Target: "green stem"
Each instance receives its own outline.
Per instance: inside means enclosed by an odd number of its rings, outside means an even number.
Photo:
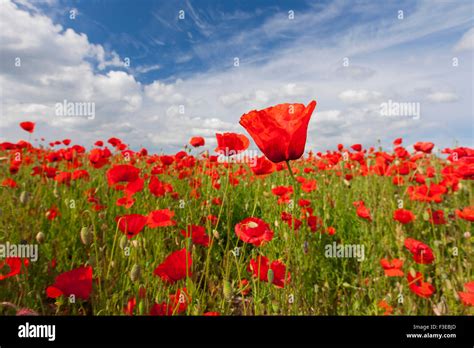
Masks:
[[[295,182],[296,182],[296,179],[293,173],[290,165],[289,160],[286,160],[287,165],[290,175]]]

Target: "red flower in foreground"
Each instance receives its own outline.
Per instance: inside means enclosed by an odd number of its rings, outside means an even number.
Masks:
[[[176,251],[171,254],[154,270],[154,274],[160,277],[164,281],[172,284],[186,277],[186,275],[191,276],[191,270],[192,262],[191,255],[184,247],[183,249]]]
[[[465,305],[470,306],[474,306],[474,281],[470,282],[466,283],[465,282],[464,287],[467,292],[463,292],[459,291],[458,294],[460,296],[461,300]]]
[[[20,127],[27,132],[32,133],[33,133],[35,127],[35,123],[27,121],[26,122],[22,122],[20,123]]]
[[[413,221],[415,218],[414,214],[409,210],[403,209],[397,209],[394,213],[393,215],[393,219],[403,224],[407,224]]]
[[[1,260],[0,263],[0,280],[3,280],[12,277],[21,273],[21,269],[22,265],[27,266],[28,266],[30,260],[26,259],[22,260],[22,258],[18,257],[8,257],[4,259],[6,260]],[[8,269],[8,273],[5,274],[1,274],[4,268]]]
[[[258,218],[250,217],[245,219],[239,223],[235,225],[235,232],[238,238],[247,243],[253,244],[258,247],[267,242],[272,240],[273,236],[273,232],[270,228],[268,224],[264,221]]]
[[[116,221],[118,222],[118,228],[125,234],[126,234],[128,239],[130,239],[139,233],[140,233],[147,223],[148,219],[147,217],[139,214],[132,214],[116,217]]]
[[[467,221],[474,222],[474,207],[466,207],[461,210],[456,210],[456,214],[458,217]]]
[[[380,263],[384,270],[386,276],[391,277],[403,276],[405,274],[404,273],[401,269],[403,265],[403,261],[399,259],[393,258],[395,259],[390,260],[383,258],[380,262]]]
[[[176,221],[172,220],[172,219],[175,214],[174,212],[168,209],[164,209],[160,210],[157,210],[150,212],[147,218],[147,223],[150,228],[172,226],[176,225]]]
[[[113,185],[120,182],[132,182],[138,179],[140,173],[139,169],[131,165],[115,165],[107,171],[107,178],[109,186]]]
[[[67,296],[73,295],[78,298],[85,300],[88,299],[92,290],[92,276],[93,272],[92,267],[89,266],[85,267],[80,267],[67,272],[65,272],[57,276],[54,284],[46,289],[47,296],[51,298],[56,298],[62,295]]]
[[[260,281],[268,282],[269,270],[271,270],[273,278],[272,283],[279,288],[283,288],[285,284],[289,282],[291,278],[290,272],[286,272],[286,266],[278,260],[274,261],[270,264],[268,258],[264,256],[257,256],[257,259],[252,259],[247,269],[254,277],[258,277]],[[285,272],[286,274],[286,282],[285,279]]]
[[[407,238],[404,243],[405,247],[412,253],[414,261],[420,264],[432,264],[435,258],[432,249],[427,245],[421,242],[411,238]]]
[[[216,147],[215,151],[224,155],[229,156],[234,155],[246,150],[249,146],[250,143],[248,138],[244,134],[230,133],[225,133],[221,134],[217,133],[216,136],[218,146]]]
[[[407,278],[409,285],[410,290],[420,297],[427,298],[431,297],[435,291],[435,289],[433,285],[427,282],[423,282],[423,276],[420,272],[416,272],[415,276],[412,275],[412,273],[408,273]]]
[[[200,136],[196,137],[192,137],[189,142],[191,146],[196,147],[204,146],[205,145],[205,141],[203,137],[199,137]]]
[[[302,104],[281,104],[258,111],[254,110],[241,116],[240,123],[248,132],[254,140],[259,149],[263,152],[268,159],[275,163],[298,159],[303,155],[306,142],[308,125],[312,114],[316,106],[316,101],[312,101],[306,107]]]
[[[181,234],[187,238],[191,237],[194,244],[197,244],[202,245],[206,247],[209,246],[210,239],[206,232],[205,228],[201,226],[195,225],[188,225],[186,230],[181,230]]]

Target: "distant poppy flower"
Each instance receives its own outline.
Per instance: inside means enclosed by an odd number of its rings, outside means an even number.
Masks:
[[[220,316],[220,313],[218,312],[207,312],[202,315],[204,316]]]
[[[362,201],[357,201],[352,204],[356,207],[356,214],[360,217],[369,221],[372,221],[372,216],[371,218],[370,210],[366,207],[364,202]]]
[[[433,285],[427,282],[423,282],[423,276],[420,272],[416,272],[415,276],[411,272],[407,274],[407,278],[409,285],[410,290],[417,295],[424,298],[428,298],[432,296],[435,291],[435,289]]]
[[[434,146],[434,144],[430,142],[416,142],[418,143],[414,144],[414,148],[416,151],[420,151],[429,154],[431,153]]]
[[[302,104],[281,104],[258,111],[254,110],[241,116],[240,123],[248,132],[254,140],[259,149],[263,152],[268,159],[275,163],[299,159],[303,155],[306,142],[308,125],[312,114],[316,106],[316,101],[312,101],[306,107]]]
[[[26,122],[22,122],[20,123],[20,127],[27,132],[32,133],[34,132],[35,124],[35,123],[27,121]]]
[[[417,186],[412,186],[408,187],[407,192],[411,200],[428,202],[432,202],[439,203],[442,201],[442,197],[447,191],[445,186],[432,183],[430,186],[425,185]]]
[[[29,265],[29,259],[23,259],[19,257],[8,257],[3,260],[0,260],[0,280],[3,280],[12,277],[21,273],[21,269],[23,264],[25,267]],[[8,273],[3,274],[4,268],[8,269]]]
[[[409,210],[405,209],[398,209],[394,211],[393,218],[394,220],[398,221],[403,224],[407,224],[413,221],[415,218],[414,214]]]
[[[305,181],[301,186],[302,191],[307,192],[311,192],[317,189],[317,184],[316,180],[305,180]]]
[[[436,225],[442,225],[447,223],[447,222],[444,216],[444,211],[442,210],[436,210],[428,209],[428,213],[430,217],[430,222]]]
[[[273,232],[265,221],[255,217],[248,217],[235,225],[235,232],[238,238],[247,243],[252,244],[257,247],[262,245],[272,240],[273,238]]]
[[[407,238],[404,242],[405,247],[412,253],[415,262],[421,264],[429,264],[433,263],[435,258],[432,249],[427,245],[417,240],[411,238]]]
[[[179,280],[192,275],[191,272],[192,260],[190,252],[189,253],[184,247],[183,249],[176,251],[171,254],[154,270],[154,274],[160,277],[164,281],[172,284]]]
[[[466,292],[463,292],[459,291],[458,294],[463,304],[469,306],[474,306],[474,281],[470,281],[472,282],[465,283],[464,286]]]
[[[140,171],[139,169],[131,165],[115,165],[107,171],[107,178],[109,186],[115,185],[120,182],[132,182],[138,179]]]
[[[456,212],[456,214],[458,217],[467,221],[474,222],[474,207],[466,207],[461,210],[457,209]]]
[[[197,137],[192,137],[189,142],[191,146],[196,147],[204,146],[205,144],[205,139],[203,137],[195,136]]]
[[[360,144],[353,144],[351,147],[354,151],[359,152],[362,150],[362,145]]]
[[[249,146],[250,143],[248,138],[244,134],[230,133],[222,133],[224,134],[217,133],[216,136],[218,146],[216,147],[215,151],[221,154],[228,156],[234,155],[246,150]]]
[[[92,289],[92,279],[93,271],[91,266],[83,266],[67,272],[65,272],[57,276],[54,284],[46,289],[47,296],[51,298],[56,298],[62,295],[67,297],[72,295],[83,300],[88,300]]]
[[[14,179],[8,178],[7,178],[2,181],[1,186],[4,187],[16,188],[18,186]]]
[[[395,258],[391,260],[385,259],[381,259],[380,263],[384,270],[385,275],[389,277],[393,277],[404,276],[404,272],[400,269],[403,267],[403,261]]]
[[[196,244],[202,245],[206,247],[210,246],[209,245],[210,239],[206,232],[206,230],[204,227],[196,225],[188,225],[186,230],[181,230],[181,234],[187,238],[191,237],[193,243]]]
[[[402,144],[402,140],[403,142],[402,138],[398,138],[394,140],[393,143],[394,145],[398,145]]]
[[[275,167],[274,163],[268,160],[265,156],[261,156],[256,159],[256,162],[254,166],[251,166],[251,169],[254,174],[258,176],[261,175],[265,175],[270,174],[275,171]]]
[[[286,272],[286,266],[278,260],[274,261],[270,264],[268,258],[264,256],[257,256],[257,259],[251,259],[250,263],[247,269],[254,277],[258,277],[260,281],[268,282],[268,274],[270,269],[273,274],[273,279],[272,284],[280,288],[283,288],[285,284],[289,282],[291,278],[290,272]],[[286,281],[285,278],[285,272],[286,274]]]
[[[393,310],[393,307],[388,304],[385,300],[382,300],[376,305],[380,308],[384,310],[385,310],[384,315],[386,316],[392,314]]]
[[[173,226],[176,225],[176,221],[172,220],[172,219],[175,214],[174,212],[168,209],[162,209],[160,210],[156,210],[149,213],[147,220],[148,227],[152,228],[161,227]]]
[[[46,213],[45,215],[47,218],[47,219],[51,221],[55,219],[59,216],[61,215],[59,210],[58,209],[54,204]]]
[[[277,196],[282,196],[293,193],[293,187],[291,186],[279,186],[272,188],[272,193]]]
[[[125,215],[116,217],[116,221],[118,222],[118,229],[126,235],[129,240],[136,235],[141,232],[147,223],[147,217],[139,214],[131,214],[129,215]]]

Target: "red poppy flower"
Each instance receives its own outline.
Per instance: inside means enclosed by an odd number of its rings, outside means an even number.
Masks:
[[[152,194],[157,197],[159,197],[164,196],[167,192],[171,192],[173,190],[172,186],[161,181],[157,178],[154,176],[152,176],[149,183],[149,189]]]
[[[434,144],[430,142],[416,142],[418,143],[414,144],[414,149],[417,151],[419,151],[430,154],[434,146]]]
[[[378,307],[383,309],[385,310],[384,315],[388,315],[392,314],[393,310],[393,307],[389,305],[386,301],[382,300],[378,303]]]
[[[256,159],[256,162],[254,166],[251,166],[251,169],[254,174],[258,176],[261,175],[265,175],[270,174],[275,171],[275,167],[274,163],[268,160],[265,156],[261,156]]]
[[[270,228],[268,224],[264,221],[258,218],[250,217],[245,219],[239,223],[235,225],[235,232],[238,238],[247,243],[253,244],[253,245],[258,247],[267,242],[271,241],[273,237],[273,232]]]
[[[298,159],[303,155],[306,141],[308,125],[312,114],[316,106],[316,101],[312,101],[306,107],[302,104],[281,104],[258,111],[254,110],[241,116],[240,123],[248,132],[254,140],[259,149],[263,152],[268,159],[275,163]]]
[[[119,230],[125,234],[129,240],[130,239],[139,233],[140,233],[147,223],[147,217],[139,214],[131,214],[129,215],[125,215],[116,217],[116,221],[118,222],[118,226]]]
[[[196,225],[188,225],[186,230],[181,230],[181,234],[186,238],[192,238],[192,242],[195,244],[204,245],[202,246],[208,247],[209,245],[210,239],[206,232],[206,230],[204,227]]]
[[[16,188],[17,187],[17,183],[12,179],[11,178],[7,178],[3,180],[1,186],[4,187]]]
[[[196,147],[204,146],[205,144],[205,139],[202,137],[196,136],[198,137],[192,137],[189,142],[191,146]]]
[[[459,291],[458,294],[460,297],[464,305],[470,306],[474,306],[474,281],[470,281],[472,282],[465,283],[464,286],[466,292],[463,292]]]
[[[442,200],[442,195],[448,191],[445,186],[432,183],[430,186],[425,185],[417,186],[412,186],[408,187],[407,192],[409,195],[411,200],[430,202],[440,203]]]
[[[433,263],[435,258],[432,249],[427,245],[417,240],[411,238],[407,238],[404,243],[405,247],[412,253],[414,261],[420,264],[429,264]]]
[[[215,151],[224,155],[229,156],[234,155],[246,150],[249,146],[250,143],[248,138],[244,134],[230,133],[225,133],[221,134],[216,132],[216,137],[218,146],[216,147]]]
[[[423,276],[420,272],[416,272],[415,276],[413,276],[411,272],[407,274],[407,278],[409,285],[410,290],[420,297],[427,298],[431,297],[435,291],[435,289],[433,285],[427,282],[423,282]]]
[[[163,209],[161,210],[156,210],[149,213],[147,221],[148,226],[151,228],[161,227],[172,226],[176,225],[176,221],[172,220],[172,219],[175,214],[174,212],[168,209]]]
[[[371,214],[370,216],[370,211],[366,206],[365,208],[365,203],[362,201],[357,201],[352,204],[356,207],[356,212],[358,216],[369,221],[372,221]]]
[[[22,122],[20,123],[20,127],[27,132],[32,133],[33,133],[35,127],[35,123],[27,121],[26,122]]]
[[[184,247],[183,249],[176,251],[171,254],[154,270],[154,274],[160,277],[164,281],[171,284],[188,276],[192,276],[191,272],[192,260],[190,252],[189,253]]]
[[[3,280],[12,277],[21,273],[21,268],[23,264],[26,268],[29,264],[29,260],[27,259],[23,259],[19,257],[8,257],[3,260],[0,261],[0,271],[7,267],[8,273],[4,274],[0,274],[0,280]]]
[[[402,140],[403,142],[402,138],[398,138],[394,140],[393,143],[394,145],[398,145],[402,144]]]
[[[415,218],[414,214],[409,210],[403,209],[398,209],[394,211],[393,218],[394,220],[398,221],[403,224],[407,224],[413,221]]]
[[[218,312],[207,312],[202,315],[204,316],[220,316],[220,313]]]
[[[76,297],[84,300],[88,299],[92,290],[92,278],[93,272],[92,267],[88,266],[86,267],[83,266],[67,272],[65,272],[57,276],[54,284],[46,289],[47,296],[51,298],[56,298],[62,295],[67,296],[73,295]]]
[[[446,224],[446,220],[444,216],[444,211],[442,210],[436,210],[428,209],[428,213],[430,217],[430,222],[436,225],[441,225]]]
[[[474,222],[474,207],[466,207],[461,210],[456,209],[456,214],[458,217],[467,221]]]
[[[395,259],[390,260],[383,258],[380,262],[380,263],[384,270],[386,276],[391,277],[395,277],[402,276],[405,274],[404,273],[401,269],[403,265],[403,261],[399,259],[393,258]]]
[[[115,165],[107,171],[107,178],[109,186],[112,186],[120,182],[132,182],[136,181],[139,177],[140,170],[132,165]]]
[[[251,260],[247,270],[252,273],[254,277],[258,277],[260,281],[268,282],[268,278],[269,270],[272,270],[273,275],[273,279],[272,284],[278,287],[283,288],[285,284],[289,282],[291,278],[290,272],[286,272],[286,266],[278,260],[274,261],[270,264],[268,258],[264,256],[257,256],[257,260],[251,259]],[[285,279],[285,272],[286,274],[286,282]]]
[[[362,150],[362,145],[360,144],[353,144],[351,147],[354,151],[359,152]]]
[[[311,192],[317,189],[317,184],[316,180],[305,180],[301,187],[304,192]]]
[[[54,204],[46,213],[45,215],[47,218],[47,219],[51,221],[55,219],[59,216],[61,215],[59,210],[58,209]]]
[[[293,193],[293,187],[291,186],[279,186],[272,188],[272,193],[277,196],[282,196]]]

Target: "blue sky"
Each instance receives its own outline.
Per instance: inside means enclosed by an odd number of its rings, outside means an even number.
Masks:
[[[38,134],[51,139],[68,137],[84,145],[113,136],[119,136],[133,147],[145,146],[153,151],[176,151],[193,135],[203,135],[212,149],[216,132],[230,131],[246,133],[238,121],[243,112],[285,102],[309,103],[313,98],[319,103],[309,128],[308,149],[324,150],[340,143],[389,146],[393,138],[404,137],[406,146],[420,140],[433,141],[440,147],[460,145],[473,146],[473,72],[474,5],[469,1],[317,1],[124,1],[0,0],[1,45],[0,82],[2,89],[0,140],[15,141],[24,136],[16,125],[26,119],[37,122]],[[96,103],[97,118],[57,118],[53,105],[64,100]],[[380,117],[380,104],[388,101],[420,103],[421,118],[399,117]],[[17,57],[23,58],[21,68],[12,64]],[[69,18],[71,9],[76,12],[76,19]],[[239,67],[234,66],[234,58],[239,58]],[[184,10],[184,20],[177,17]],[[289,18],[289,11],[294,11],[294,18]],[[123,65],[128,57],[131,66]],[[403,19],[397,18],[403,10]]]

